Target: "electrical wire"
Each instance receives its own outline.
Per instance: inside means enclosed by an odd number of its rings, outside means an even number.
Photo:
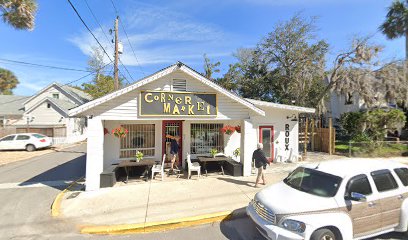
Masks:
[[[0,58],[0,61],[2,61],[5,63],[11,63],[25,65],[36,67],[41,67],[55,69],[70,71],[87,72],[93,72],[91,71],[82,69],[78,69],[63,67],[47,65],[34,63],[27,62],[14,60],[8,59]]]
[[[127,32],[123,23],[120,17],[119,20],[119,21],[122,28],[124,32],[128,42],[131,48],[133,55],[135,58],[138,66],[140,70],[143,74],[144,76],[146,75],[141,66],[138,59],[136,54],[135,53],[134,49],[129,39]],[[115,11],[118,16],[119,16],[118,10],[117,9],[113,0],[110,0]]]

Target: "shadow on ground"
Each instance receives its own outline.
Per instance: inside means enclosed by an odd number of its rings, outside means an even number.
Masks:
[[[231,183],[239,185],[249,186],[253,188],[255,183],[251,181],[252,182],[248,181],[244,181],[235,179],[228,178],[218,177],[217,179],[225,181]]]
[[[227,238],[233,240],[237,239],[238,240],[245,240],[249,239],[254,240],[264,240],[265,238],[261,235],[259,233],[256,228],[254,223],[245,215],[245,208],[241,208],[234,211],[235,212],[236,211],[240,213],[238,217],[231,220],[225,220],[220,223],[220,229],[223,235]]]
[[[19,186],[24,186],[31,185],[39,183],[61,190],[66,188],[67,183],[63,183],[66,181],[72,181],[76,180],[85,175],[86,161],[86,153],[85,155],[80,156],[46,171],[19,184]]]

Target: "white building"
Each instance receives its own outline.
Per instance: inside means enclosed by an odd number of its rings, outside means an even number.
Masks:
[[[291,121],[301,112],[313,113],[314,109],[272,103],[241,98],[211,81],[184,64],[178,62],[129,86],[70,110],[70,117],[88,117],[88,136],[86,174],[86,190],[95,190],[100,188],[100,173],[114,163],[128,159],[133,159],[137,150],[142,151],[146,158],[154,158],[159,162],[164,153],[168,152],[166,134],[177,135],[181,137],[181,147],[179,158],[184,166],[187,153],[191,154],[193,159],[196,155],[209,154],[210,149],[216,148],[231,157],[235,149],[240,148],[240,155],[237,160],[243,164],[243,172],[245,176],[250,175],[251,171],[252,154],[256,147],[257,142],[263,142],[266,155],[272,160],[277,151],[285,158],[289,157],[290,152],[298,154],[298,121]],[[121,126],[130,131],[125,137],[120,139],[110,134],[112,130]],[[226,125],[241,127],[241,133],[235,132],[231,135],[224,134],[219,130]]]
[[[68,114],[69,109],[74,108],[91,100],[91,96],[79,90],[69,86],[52,83],[31,97],[7,96],[0,96],[0,102],[2,103],[0,107],[0,116],[2,127],[11,127],[16,128],[16,133],[27,132],[35,132],[44,134],[50,137],[56,137],[74,140],[82,136],[86,137],[86,118],[71,118]]]

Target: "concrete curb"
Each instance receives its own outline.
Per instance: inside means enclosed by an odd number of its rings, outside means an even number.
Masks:
[[[198,216],[175,219],[159,222],[128,224],[105,226],[82,226],[80,232],[83,234],[124,234],[147,233],[156,232],[169,230],[200,225],[229,220],[241,218],[246,216],[245,208],[232,211],[228,211],[208,214]]]
[[[58,194],[55,198],[51,206],[51,216],[54,217],[58,217],[60,214],[60,209],[62,200],[65,193],[79,181],[85,177],[82,177],[74,181],[65,189]]]

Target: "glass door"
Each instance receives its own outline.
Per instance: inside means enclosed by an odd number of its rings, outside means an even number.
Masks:
[[[162,135],[163,147],[163,154],[166,154],[166,158],[165,163],[170,162],[171,158],[171,153],[170,155],[171,147],[171,139],[166,137],[168,135],[174,136],[178,136],[180,137],[179,144],[179,148],[178,155],[176,161],[180,167],[182,162],[181,160],[182,158],[182,121],[175,120],[173,121],[163,121]]]
[[[263,144],[263,150],[267,159],[270,161],[268,162],[272,162],[274,157],[274,135],[273,126],[260,126],[259,129],[259,142]]]

